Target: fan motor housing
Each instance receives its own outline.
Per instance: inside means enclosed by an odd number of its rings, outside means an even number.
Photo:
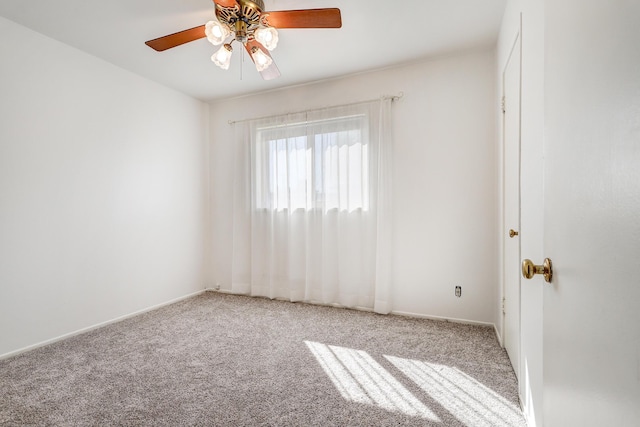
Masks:
[[[265,8],[263,0],[238,0],[238,2],[243,10],[246,7],[256,10],[261,13],[262,12],[263,12]]]
[[[253,34],[260,24],[261,15],[264,8],[264,4],[263,0],[238,0],[236,6],[230,8],[221,6],[216,3],[216,16],[220,22],[226,24],[235,35],[235,39],[241,43],[245,43],[253,38]]]

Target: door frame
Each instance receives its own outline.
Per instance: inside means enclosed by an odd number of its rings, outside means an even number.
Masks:
[[[513,58],[517,46],[521,55],[517,58],[519,65],[518,103],[519,101],[518,122],[518,213],[517,228],[521,233],[521,218],[522,206],[521,195],[522,191],[521,187],[522,161],[521,154],[522,132],[522,53],[521,21],[515,35],[501,73],[501,151],[501,189],[500,236],[499,240],[500,244],[501,282],[500,317],[502,325],[501,344],[506,350],[507,336],[506,314],[505,309],[507,284],[506,275],[506,259],[505,234],[507,229],[506,218],[506,124],[505,116],[502,104],[505,100],[507,68]],[[514,370],[519,380],[522,369],[522,359],[521,314],[521,279],[519,274],[518,286],[517,318],[518,344],[517,365]],[[518,259],[520,260],[522,250],[520,236],[518,236]]]

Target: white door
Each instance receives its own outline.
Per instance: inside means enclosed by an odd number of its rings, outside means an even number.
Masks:
[[[504,151],[503,158],[504,164],[503,189],[504,193],[503,200],[503,265],[504,289],[503,312],[505,329],[504,340],[505,347],[517,376],[519,376],[520,358],[520,242],[519,234],[520,226],[520,85],[521,79],[520,38],[518,34],[515,41],[503,73],[503,131]]]
[[[640,24],[640,2],[627,0],[564,0],[560,2],[545,2],[545,89],[544,252],[554,263],[554,277],[551,284],[545,284],[538,276],[534,279],[544,288],[543,348],[544,356],[544,423],[545,427],[566,426],[640,426]]]

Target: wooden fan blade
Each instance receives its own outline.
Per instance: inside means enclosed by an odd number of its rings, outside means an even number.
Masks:
[[[268,68],[260,72],[261,75],[264,80],[271,80],[280,77],[280,72],[277,66],[274,61]],[[253,62],[253,57],[251,54],[251,49],[254,47],[261,49],[265,54],[271,58],[271,56],[268,50],[262,46],[263,45],[255,40],[251,40],[246,43],[245,46],[250,58],[251,58]]]
[[[145,42],[145,44],[157,51],[163,51],[189,42],[206,37],[205,30],[205,25],[196,27],[175,33]]]
[[[340,9],[336,8],[327,8],[323,9],[293,10],[282,11],[264,12],[263,15],[267,15],[266,20],[267,24],[279,29],[294,28],[341,28],[342,24]]]

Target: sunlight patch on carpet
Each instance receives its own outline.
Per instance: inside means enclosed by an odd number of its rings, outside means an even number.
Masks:
[[[390,356],[383,356],[389,361],[456,418],[465,424],[477,427],[510,427],[518,424],[521,417],[520,410],[512,403],[468,375],[453,367]]]
[[[379,364],[366,352],[337,346],[331,346],[315,342],[305,341],[305,343],[343,398],[349,401],[376,406],[386,410],[439,422],[439,418],[423,403],[419,400],[385,369]]]

